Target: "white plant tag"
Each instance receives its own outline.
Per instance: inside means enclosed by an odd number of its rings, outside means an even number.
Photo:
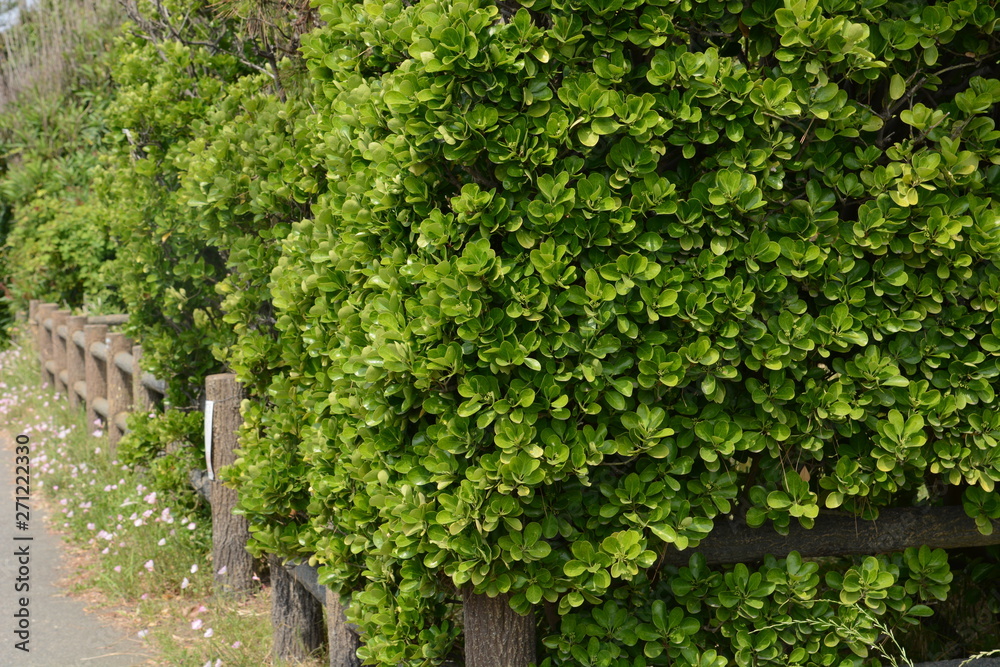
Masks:
[[[214,401],[206,400],[205,406],[204,417],[205,433],[204,431],[205,445],[205,452],[208,476],[209,480],[215,480],[214,470],[212,460],[212,434],[214,410]]]

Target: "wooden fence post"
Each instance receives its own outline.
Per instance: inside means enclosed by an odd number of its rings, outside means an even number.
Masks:
[[[82,332],[87,320],[86,316],[72,316],[67,319],[66,361],[67,371],[67,390],[69,398],[69,403],[72,408],[77,408],[80,404],[81,398],[77,391],[77,383],[85,380],[85,370],[84,353],[74,340],[74,335]]]
[[[247,518],[233,513],[237,500],[237,492],[214,480],[210,485],[213,532],[213,563],[216,591],[224,594],[241,595],[253,590],[253,558],[245,549],[250,537]],[[216,477],[222,468],[233,464],[236,460],[237,432],[242,422],[240,407],[244,394],[242,387],[237,383],[234,374],[218,374],[205,377],[206,401],[212,401],[211,454],[212,467]]]
[[[128,372],[118,366],[115,360],[116,355],[123,352],[129,354],[133,345],[122,333],[111,333],[107,335],[108,346],[107,350],[106,371],[108,408],[107,433],[110,447],[113,452],[125,431],[118,422],[120,416],[128,411],[131,406],[132,396],[131,378]]]
[[[54,379],[48,368],[48,362],[52,360],[52,337],[49,331],[45,327],[46,320],[52,318],[54,313],[58,308],[58,304],[45,303],[38,306],[39,337],[37,341],[40,365],[41,365],[41,386],[44,387],[53,383]]]
[[[347,622],[339,595],[326,588],[326,608],[329,655],[329,667],[361,667],[361,663],[357,655],[357,651],[361,644],[359,636]]]
[[[283,564],[280,557],[270,553],[269,560],[272,589],[272,612],[271,617],[274,635],[273,649],[276,659],[295,662],[305,660],[322,647],[324,638],[323,617],[323,608],[310,591],[296,581],[292,574]]]
[[[96,399],[105,397],[107,384],[106,371],[103,363],[92,355],[90,349],[93,343],[104,343],[107,332],[107,326],[99,324],[88,324],[84,326],[85,344],[84,354],[85,366],[85,378],[87,394],[86,399],[86,415],[88,434],[100,417],[94,407]]]
[[[54,382],[54,389],[56,394],[66,394],[66,386],[64,372],[67,368],[67,345],[59,330],[66,325],[67,318],[71,315],[69,311],[60,310],[53,313],[52,344],[52,357],[55,363]]]
[[[44,362],[45,364],[44,345],[43,310],[45,304],[40,301],[36,303],[32,320],[33,339],[38,361],[40,365],[40,378],[44,384],[45,372]]]
[[[535,631],[535,620],[533,612],[522,617],[509,606],[509,594],[502,594],[492,599],[484,594],[474,594],[471,584],[462,587],[465,643],[465,667],[528,667],[536,662]]]

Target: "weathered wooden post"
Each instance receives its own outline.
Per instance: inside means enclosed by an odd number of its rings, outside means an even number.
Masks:
[[[523,617],[509,606],[509,594],[502,594],[492,599],[484,594],[475,594],[471,585],[467,585],[462,588],[465,644],[465,667],[528,667],[536,662],[535,637],[535,620],[533,612]]]
[[[65,394],[66,390],[67,346],[64,338],[66,322],[70,315],[70,311],[58,310],[53,315],[52,342],[52,357],[54,361],[54,389],[56,394]]]
[[[344,613],[344,608],[341,603],[339,595],[327,588],[326,595],[327,628],[329,652],[329,667],[360,667],[361,663],[357,655],[357,651],[361,643],[358,635],[347,622]]]
[[[88,432],[100,417],[95,407],[97,399],[106,399],[107,382],[105,365],[101,360],[94,357],[91,351],[92,346],[96,343],[104,346],[108,326],[101,324],[86,324],[84,328],[85,343],[84,354],[85,363],[86,403],[86,415]]]
[[[130,371],[132,366],[130,351],[132,347],[132,342],[121,333],[109,333],[107,337],[108,344],[106,366],[107,393],[108,407],[107,432],[110,448],[114,451],[119,441],[124,434],[124,430],[120,422],[131,406],[132,396],[132,391]],[[121,361],[116,358],[123,353],[128,359],[127,363]]]
[[[79,407],[81,400],[81,395],[78,390],[82,388],[77,384],[85,381],[85,371],[84,352],[77,343],[77,338],[84,338],[83,329],[87,321],[86,316],[72,316],[67,319],[66,359],[67,375],[67,388],[70,406],[74,408]],[[85,391],[82,397],[85,398]]]
[[[49,363],[52,359],[52,335],[45,325],[48,320],[52,318],[53,314],[58,308],[58,304],[46,303],[38,306],[39,330],[38,350],[41,369],[41,386],[51,385],[54,381],[49,367]]]
[[[270,554],[269,559],[272,589],[272,611],[271,616],[274,638],[273,647],[275,658],[287,661],[303,661],[320,649],[324,640],[323,607],[310,591],[296,581],[292,574],[284,565],[280,557]]]
[[[244,595],[253,590],[253,558],[245,549],[250,537],[247,518],[233,514],[237,499],[237,492],[216,480],[210,483],[210,492],[213,528],[213,566],[215,570],[215,584],[217,592],[230,595]],[[240,407],[244,394],[242,387],[237,383],[234,374],[214,374],[206,377],[206,401],[211,401],[211,408],[206,404],[206,419],[211,418],[211,440],[210,444],[211,469],[216,477],[221,469],[234,463],[236,459],[237,432],[242,422]]]

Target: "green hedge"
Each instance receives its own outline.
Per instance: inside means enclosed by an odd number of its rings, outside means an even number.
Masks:
[[[158,43],[127,34],[119,39],[113,70],[117,91],[108,115],[115,148],[106,155],[96,184],[121,251],[116,267],[122,297],[130,317],[128,333],[144,345],[144,364],[150,372],[168,382],[168,401],[179,407],[197,406],[203,391],[203,377],[218,367],[211,351],[213,342],[234,340],[221,321],[220,301],[213,287],[227,275],[226,265],[217,247],[206,243],[198,219],[182,200],[178,192],[182,169],[175,163],[185,155],[187,144],[197,136],[212,105],[225,91],[226,82],[246,72],[233,58],[175,42]]]
[[[226,96],[211,113],[202,134],[188,145],[180,195],[197,217],[208,243],[224,249],[230,274],[215,288],[222,297],[223,325],[236,337],[232,345],[216,345],[215,353],[237,376],[251,400],[243,404],[243,426],[240,439],[244,461],[252,462],[241,490],[244,508],[260,520],[284,522],[297,512],[304,513],[308,503],[306,469],[298,449],[298,415],[278,408],[294,380],[286,374],[281,352],[285,342],[277,336],[268,279],[281,254],[281,241],[291,230],[291,223],[308,214],[308,205],[326,185],[321,172],[308,155],[315,134],[314,119],[309,103],[309,84],[288,60],[280,68],[286,100],[279,99],[267,84],[267,76],[251,76],[230,87]]]
[[[129,316],[129,334],[142,343],[144,368],[168,382],[167,404],[199,416],[205,375],[229,369],[237,373],[253,398],[264,400],[277,355],[266,279],[279,251],[277,243],[291,224],[309,210],[304,197],[316,190],[319,177],[302,178],[298,155],[284,147],[294,140],[284,135],[286,114],[300,115],[308,97],[301,90],[300,66],[285,60],[276,72],[284,102],[279,100],[273,78],[259,72],[267,65],[267,52],[241,34],[246,26],[231,16],[222,17],[208,2],[182,0],[163,4],[170,19],[163,18],[155,3],[139,3],[142,25],[126,24],[116,46],[114,76],[116,96],[107,116],[116,144],[105,156],[97,186],[121,251],[114,267]],[[133,416],[135,430],[121,444],[131,462],[155,461],[153,486],[193,496],[186,482],[186,468],[197,463],[202,442],[191,434],[191,419],[158,413]],[[158,460],[168,443],[186,442],[185,450]],[[248,434],[256,428],[252,415],[246,414]],[[291,508],[284,502],[279,515],[286,517]]]
[[[1,308],[26,311],[29,299],[53,302],[76,309],[86,306],[90,313],[119,312],[122,306],[106,264],[115,257],[115,245],[103,210],[91,191],[92,171],[106,147],[105,113],[111,97],[107,53],[81,54],[74,80],[65,85],[66,90],[31,94],[25,93],[0,108],[0,279],[10,296]],[[85,43],[98,45],[101,41],[92,36]]]
[[[172,405],[197,407],[205,374],[231,368],[247,388],[240,458],[227,474],[252,525],[254,552],[316,557],[325,583],[351,598],[348,616],[363,632],[365,662],[389,667],[462,661],[459,588],[508,597],[516,611],[537,611],[541,665],[877,665],[900,651],[890,642],[950,593],[953,565],[941,549],[806,562],[796,554],[749,565],[710,567],[697,554],[682,568],[659,564],[660,553],[692,548],[731,518],[784,530],[834,508],[874,519],[880,507],[961,501],[985,533],[1000,514],[995,381],[1000,353],[999,135],[994,116],[1000,94],[995,10],[990,3],[857,0],[721,2],[434,1],[370,3],[318,0],[323,25],[302,38],[302,60],[287,59],[200,0],[167,0],[173,27],[127,24],[116,46],[100,168],[87,176],[97,195],[80,205],[95,227],[42,250],[84,254],[105,227],[117,259],[94,268],[113,278],[150,371],[168,380]],[[197,456],[196,413],[136,421],[123,453],[136,462],[157,461],[161,484],[179,488]],[[49,231],[74,217],[21,172],[23,199],[41,198]],[[990,559],[955,556],[966,580],[987,582],[998,566]],[[173,460],[157,454],[180,437],[192,444]],[[41,235],[21,216],[11,234]],[[155,3],[141,2],[139,13],[161,19]]]
[[[320,85],[312,162],[326,167],[328,190],[285,240],[271,288],[285,367],[270,392],[285,420],[254,442],[236,469],[258,548],[290,555],[316,553],[329,585],[354,592],[349,616],[364,632],[363,658],[376,665],[438,664],[457,647],[455,585],[509,598],[517,611],[548,603],[561,615],[556,628],[541,620],[544,665],[879,664],[879,622],[897,630],[931,612],[923,603],[945,597],[952,576],[943,551],[804,563],[795,555],[753,567],[657,566],[659,552],[694,547],[731,514],[784,530],[793,519],[808,527],[824,507],[875,518],[880,507],[940,501],[946,486],[956,486],[985,531],[997,515],[996,413],[998,243],[996,102],[997,20],[991,3],[827,0],[732,2],[589,1],[360,3],[325,0],[318,5],[325,24],[303,43],[307,64]],[[308,515],[273,516],[280,498],[307,498]]]

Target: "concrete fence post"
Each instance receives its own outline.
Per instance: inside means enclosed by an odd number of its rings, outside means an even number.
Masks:
[[[110,449],[114,451],[124,432],[118,422],[120,416],[131,408],[133,390],[131,385],[132,379],[129,373],[118,366],[115,360],[116,354],[131,352],[132,342],[122,333],[111,333],[106,335],[108,343],[106,369],[108,410],[107,431]]]
[[[77,383],[85,381],[85,370],[84,351],[75,343],[73,336],[82,331],[88,319],[84,316],[72,316],[67,319],[66,359],[67,373],[67,388],[70,407],[77,408],[81,403],[81,397],[77,391]]]
[[[54,379],[49,369],[49,363],[52,359],[52,335],[45,326],[45,322],[53,317],[53,313],[58,309],[58,304],[46,303],[38,306],[39,329],[38,350],[41,369],[41,379],[40,383],[42,387],[53,385]]]
[[[132,374],[133,382],[133,410],[137,412],[150,413],[157,400],[157,396],[155,392],[147,387],[142,382],[143,372],[141,368],[142,350],[142,345],[133,345],[132,350],[133,361],[134,361]]]
[[[217,480],[210,482],[210,493],[213,528],[213,566],[215,570],[215,584],[217,592],[229,595],[245,595],[253,590],[254,559],[245,549],[250,537],[247,517],[233,514],[237,501],[237,494],[235,490],[225,486]],[[242,422],[240,410],[244,392],[233,374],[216,374],[205,377],[206,401],[212,401],[211,450],[212,469],[217,478],[220,470],[234,463],[236,459],[237,432]]]
[[[340,596],[327,587],[326,596],[327,628],[329,652],[329,667],[361,667],[361,663],[357,655],[357,651],[361,644],[360,639],[355,627],[347,623]]]
[[[66,394],[66,385],[64,373],[67,369],[67,347],[66,342],[59,330],[66,325],[67,320],[70,315],[70,311],[60,310],[53,313],[52,344],[52,357],[54,361],[54,389],[57,394]]]
[[[536,662],[535,635],[535,618],[533,612],[522,617],[509,606],[509,594],[502,594],[492,599],[484,594],[474,594],[471,584],[462,587],[465,648],[465,667],[528,667]]]
[[[298,583],[290,571],[282,562],[281,558],[273,554],[269,554],[272,591],[272,604],[273,648],[275,659],[292,662],[303,661],[312,656],[321,648],[326,638],[323,625],[323,607],[308,589]]]
[[[104,343],[107,332],[107,326],[100,324],[88,324],[84,326],[85,344],[84,354],[85,368],[85,378],[87,394],[86,399],[86,416],[88,433],[96,421],[101,418],[95,409],[95,401],[100,398],[105,398],[107,386],[106,369],[104,363],[91,354],[91,346],[95,343]]]
[[[41,301],[37,299],[33,299],[29,301],[29,311],[28,316],[29,328],[31,339],[34,343],[37,351],[39,342],[38,331],[38,308],[41,304]]]

